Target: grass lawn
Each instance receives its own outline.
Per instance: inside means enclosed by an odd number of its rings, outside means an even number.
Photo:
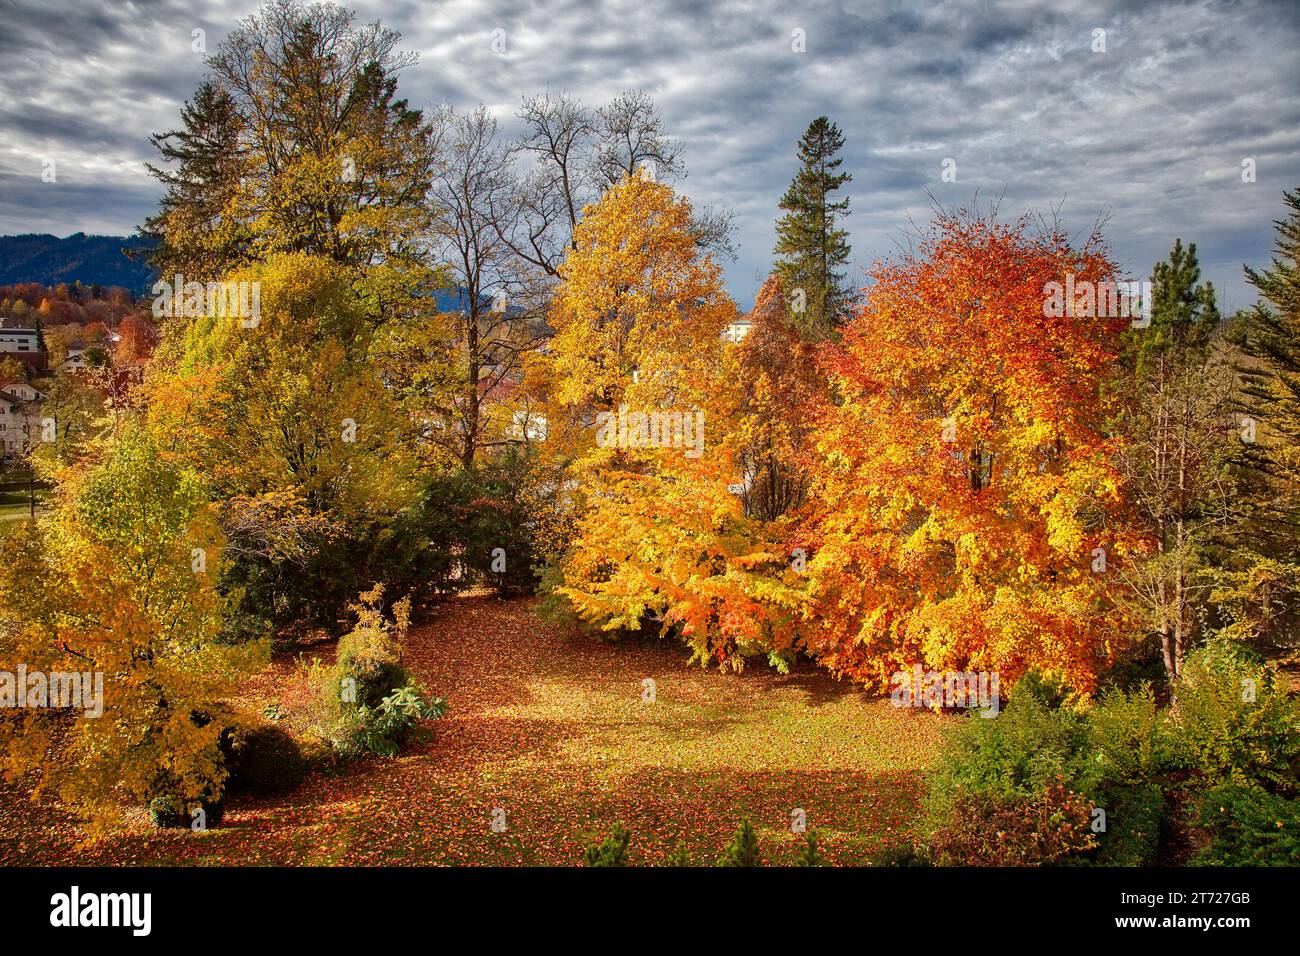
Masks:
[[[337,776],[313,774],[295,792],[266,798],[232,798],[222,827],[200,834],[151,830],[142,812],[133,815],[127,831],[90,849],[77,847],[77,833],[49,806],[34,806],[12,791],[0,795],[0,863],[265,864],[577,864],[587,840],[620,820],[632,829],[631,861],[658,865],[680,839],[695,862],[712,864],[743,815],[755,822],[769,862],[793,862],[800,838],[790,832],[792,810],[803,809],[831,863],[865,863],[875,851],[909,841],[944,716],[894,708],[810,667],[785,676],[757,667],[739,675],[688,667],[682,647],[664,642],[614,645],[558,634],[535,618],[532,600],[468,596],[451,601],[407,637],[407,665],[429,691],[448,698],[450,709],[431,740],[392,760],[367,758]],[[292,658],[280,657],[259,677],[253,692],[265,704],[291,697],[295,683]],[[493,810],[505,811],[506,832],[492,832]],[[644,678],[655,680],[655,702],[642,702]]]

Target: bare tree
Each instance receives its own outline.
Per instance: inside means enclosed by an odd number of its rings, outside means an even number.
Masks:
[[[545,93],[525,98],[518,113],[525,131],[513,147],[515,154],[535,158],[535,167],[520,179],[516,211],[503,238],[518,255],[552,279],[570,245],[583,209],[625,176],[650,174],[667,182],[686,177],[681,147],[663,133],[661,116],[651,97],[642,91],[629,91],[592,113],[568,93]],[[735,260],[732,215],[728,210],[705,207],[695,213],[695,233],[700,246]]]
[[[434,257],[442,263],[458,294],[455,316],[457,360],[464,377],[453,406],[440,409],[450,427],[441,432],[464,467],[472,469],[478,450],[511,441],[499,427],[494,431],[490,409],[501,402],[501,392],[520,376],[523,356],[541,342],[542,330],[530,291],[529,269],[506,239],[518,218],[518,192],[508,145],[503,142],[498,123],[483,106],[474,111],[456,118],[449,110],[443,117],[448,124],[448,140],[440,157],[430,198],[434,225],[431,237]]]

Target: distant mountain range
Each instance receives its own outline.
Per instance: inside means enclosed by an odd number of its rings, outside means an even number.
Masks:
[[[43,234],[0,236],[0,285],[34,281],[48,286],[79,281],[86,285],[120,286],[140,295],[146,294],[155,279],[153,271],[141,260],[127,258],[122,249],[148,249],[150,241],[141,237],[97,236],[75,233],[64,238]]]

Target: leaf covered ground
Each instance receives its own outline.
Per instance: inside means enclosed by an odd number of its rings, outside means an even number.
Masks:
[[[659,865],[680,840],[696,863],[712,864],[742,816],[753,820],[771,863],[793,862],[799,838],[791,833],[792,811],[802,809],[831,863],[867,863],[876,851],[909,841],[920,807],[924,771],[934,756],[943,717],[893,707],[807,666],[784,676],[759,666],[736,675],[687,666],[681,646],[667,642],[609,644],[561,633],[535,617],[532,599],[505,600],[476,594],[451,601],[408,635],[405,663],[429,690],[448,699],[450,710],[429,739],[394,759],[367,758],[339,774],[314,773],[293,792],[267,797],[231,797],[222,826],[203,833],[152,830],[142,812],[133,813],[122,833],[89,847],[57,806],[30,803],[18,787],[0,789],[0,864],[363,865],[435,864],[570,865],[580,862],[582,847],[620,820],[632,830],[630,860],[638,864]],[[282,655],[259,678],[255,691],[263,703],[293,705],[295,661]],[[655,702],[643,701],[644,678],[655,681]],[[496,810],[504,811],[505,832],[493,832]]]

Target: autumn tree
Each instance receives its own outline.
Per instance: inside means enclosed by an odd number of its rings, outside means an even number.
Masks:
[[[37,796],[47,792],[65,801],[89,820],[92,834],[102,834],[118,820],[123,796],[139,804],[158,797],[187,812],[220,798],[226,773],[217,743],[223,724],[214,718],[240,678],[265,662],[266,645],[230,646],[221,640],[222,601],[215,587],[224,543],[201,479],[136,427],[127,428],[99,460],[74,470],[61,485],[53,514],[5,540],[0,583],[0,653],[6,661],[24,662],[29,673],[81,673],[83,694],[102,688],[98,701],[83,695],[80,710],[47,706],[16,710],[6,706],[0,719],[0,759],[7,779],[34,776]]]
[[[229,34],[207,62],[211,72],[182,113],[182,128],[153,138],[165,165],[153,173],[168,187],[159,212],[145,226],[161,239],[155,262],[165,273],[190,270],[194,280],[220,279],[224,272],[276,252],[306,253],[348,265],[374,280],[366,293],[373,323],[384,321],[407,302],[410,291],[392,275],[425,277],[418,238],[427,215],[424,199],[429,187],[437,141],[435,128],[396,94],[396,75],[414,59],[398,49],[399,34],[377,23],[359,25],[353,12],[331,3],[306,4],[298,0],[270,0]]]
[[[1057,317],[1045,306],[1049,287],[1067,276],[1098,283],[1115,272],[1098,235],[1076,250],[1059,231],[1031,232],[1025,220],[1007,226],[989,216],[960,212],[940,214],[915,253],[876,266],[866,303],[845,325],[842,344],[824,348],[835,400],[822,402],[815,424],[816,453],[806,532],[809,544],[808,583],[812,605],[805,647],[831,670],[883,689],[893,674],[919,663],[933,670],[998,670],[1006,687],[1028,668],[1056,674],[1086,690],[1112,649],[1120,627],[1106,600],[1108,564],[1123,548],[1104,516],[1117,503],[1118,477],[1110,462],[1101,384],[1117,357],[1119,320],[1083,316],[1078,309]]]
[[[371,333],[366,304],[354,294],[354,270],[317,256],[279,255],[229,275],[237,281],[257,282],[262,292],[257,326],[211,315],[168,325],[144,384],[148,426],[158,443],[206,477],[233,550],[224,585],[242,592],[231,615],[262,633],[266,625],[328,626],[360,588],[385,577],[369,563],[380,558],[375,548],[391,540],[392,523],[418,499],[417,460],[413,452],[424,426],[403,412],[400,393],[385,386],[386,365],[367,360],[373,349],[362,346]]]
[[[563,264],[550,318],[556,332],[544,364],[549,387],[547,452],[565,457],[579,515],[573,540],[559,563],[556,590],[583,619],[610,633],[651,627],[680,634],[691,645],[696,660],[740,663],[743,652],[766,650],[770,617],[755,591],[770,586],[752,570],[771,561],[746,522],[738,497],[728,488],[740,477],[727,423],[734,415],[739,380],[728,378],[722,333],[736,312],[722,290],[720,270],[709,256],[700,254],[692,232],[690,205],[665,186],[639,176],[626,178],[585,213],[575,235],[575,247]],[[783,595],[773,595],[769,605],[780,606]]]
[[[809,413],[826,395],[828,384],[819,366],[815,346],[802,337],[790,315],[780,276],[773,274],[764,282],[749,317],[749,331],[738,346],[738,379],[744,383],[737,420],[739,454],[743,473],[741,497],[747,516],[771,523],[791,514],[805,502],[808,490],[808,464],[813,426]]]
[[[458,383],[451,367],[452,334],[427,292],[438,282],[426,245],[432,205],[427,201],[442,128],[397,96],[396,75],[414,59],[399,49],[399,34],[332,4],[274,0],[239,23],[209,60],[210,76],[197,101],[230,120],[238,136],[207,149],[196,110],[186,113],[187,137],[160,140],[182,150],[162,215],[181,232],[207,217],[220,186],[204,187],[207,167],[222,157],[238,157],[238,181],[221,204],[217,226],[239,239],[214,245],[208,278],[257,290],[257,314],[228,315],[209,302],[166,318],[141,397],[148,407],[148,428],[158,441],[207,476],[234,559],[223,569],[222,587],[232,597],[231,633],[259,634],[268,628],[334,626],[348,598],[379,580],[400,594],[420,574],[409,535],[422,492],[418,468],[446,468],[446,456],[431,439],[430,407],[447,406]],[[164,236],[164,247],[181,247],[186,236]]]

